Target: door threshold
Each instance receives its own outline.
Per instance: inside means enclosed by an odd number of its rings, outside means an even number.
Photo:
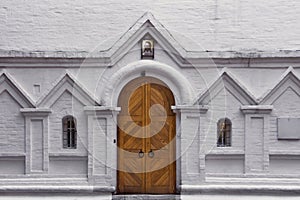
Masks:
[[[179,200],[181,199],[179,194],[120,194],[118,195],[113,195],[112,198],[114,200]]]

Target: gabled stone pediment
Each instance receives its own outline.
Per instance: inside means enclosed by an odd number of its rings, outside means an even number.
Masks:
[[[200,94],[197,101],[196,100],[196,104],[200,104],[202,105],[209,104],[209,102],[213,99],[221,92],[225,90],[226,90],[238,100],[241,104],[246,105],[254,105],[258,104],[254,96],[229,72],[225,68],[219,77],[209,86],[207,90]]]
[[[137,43],[140,44],[143,38],[150,38],[154,40],[156,44],[159,44],[163,51],[167,53],[174,61],[182,66],[185,64],[187,64],[185,60],[186,53],[185,49],[181,46],[164,26],[158,21],[154,17],[150,12],[146,12],[142,17],[137,20],[135,24],[128,29],[114,44],[107,52],[105,52],[107,58],[110,59],[110,65],[114,65],[116,63],[130,51]]]
[[[0,94],[6,91],[7,92],[8,92],[15,101],[18,102],[19,105],[24,108],[34,108],[35,106],[34,102],[33,101],[30,97],[22,88],[8,73],[4,72],[3,71],[0,75]]]
[[[300,79],[292,67],[289,67],[286,72],[282,75],[280,79],[273,89],[271,90],[263,96],[260,102],[260,104],[266,104],[271,105],[285,92],[290,89],[294,91],[299,97],[300,95]]]
[[[90,106],[99,105],[97,102],[87,90],[73,77],[68,73],[67,73],[61,77],[54,85],[54,86],[51,90],[47,92],[38,100],[37,105],[38,107],[49,108],[59,99],[64,92],[68,92],[69,93],[80,102],[85,106]]]

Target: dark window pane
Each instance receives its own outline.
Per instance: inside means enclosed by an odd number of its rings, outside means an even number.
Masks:
[[[221,147],[226,146],[231,146],[231,129],[232,129],[231,125],[231,121],[229,119],[225,118],[226,119],[221,119],[219,120],[217,125],[218,127],[218,135],[217,146]]]
[[[76,122],[74,117],[70,116],[66,116],[68,117],[64,117],[62,121],[63,129],[63,148],[76,148],[77,138]]]

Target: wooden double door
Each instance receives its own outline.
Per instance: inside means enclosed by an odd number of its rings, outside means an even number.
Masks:
[[[129,193],[160,194],[175,193],[176,177],[176,156],[175,154],[176,140],[175,136],[176,120],[175,114],[171,111],[171,105],[175,104],[174,98],[172,93],[165,85],[158,83],[149,83],[146,81],[138,81],[138,83],[128,84],[120,94],[119,103],[121,110],[118,117],[118,160],[117,183],[117,192],[125,194]]]

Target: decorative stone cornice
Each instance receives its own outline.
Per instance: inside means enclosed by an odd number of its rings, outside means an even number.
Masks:
[[[208,106],[206,105],[176,105],[178,106],[173,106],[171,107],[173,111],[178,112],[176,111],[183,113],[181,112],[194,113],[198,113],[205,114],[208,110]]]
[[[240,107],[241,111],[245,114],[268,114],[272,112],[273,108],[273,106],[271,105],[245,105]]]
[[[84,107],[84,111],[87,115],[91,115],[99,113],[104,114],[109,114],[116,113],[116,114],[121,111],[121,108],[120,107],[116,107],[100,106],[86,106]]]
[[[21,108],[20,111],[24,116],[47,116],[52,112],[51,109],[45,108]]]
[[[208,193],[219,194],[242,194],[240,193],[247,194],[263,194],[261,193],[270,194],[279,194],[286,193],[295,194],[299,194],[300,188],[298,185],[273,185],[269,183],[270,184],[261,184],[257,185],[257,183],[250,179],[247,179],[247,184],[222,184],[214,185],[210,184],[204,185],[182,185],[180,186],[182,194],[183,193],[203,193],[210,194]],[[273,179],[269,179],[270,182]]]
[[[0,193],[6,192],[5,193],[26,192],[40,192],[55,193],[59,192],[68,193],[79,193],[77,192],[84,193],[105,192],[113,192],[115,191],[115,187],[111,186],[100,186],[80,185],[42,185],[26,183],[27,184],[19,185],[4,185],[0,186]],[[45,182],[45,180],[41,179],[41,181]]]
[[[277,66],[282,68],[282,64],[288,63],[299,66],[300,50],[279,50],[275,51],[249,50],[238,49],[228,51],[208,50],[204,50],[200,48],[191,51],[184,48],[178,40],[150,12],[146,12],[120,37],[110,46],[106,46],[94,52],[90,52],[86,49],[71,51],[42,51],[38,50],[26,51],[22,51],[10,49],[6,50],[0,50],[0,67],[79,67],[83,65],[90,67],[107,67],[115,65],[125,55],[146,35],[150,35],[161,47],[169,55],[171,59],[182,67],[205,67],[210,66],[215,67],[215,64],[241,67],[242,66],[246,67],[255,66],[266,67],[266,63],[272,62],[268,65],[272,67]]]

